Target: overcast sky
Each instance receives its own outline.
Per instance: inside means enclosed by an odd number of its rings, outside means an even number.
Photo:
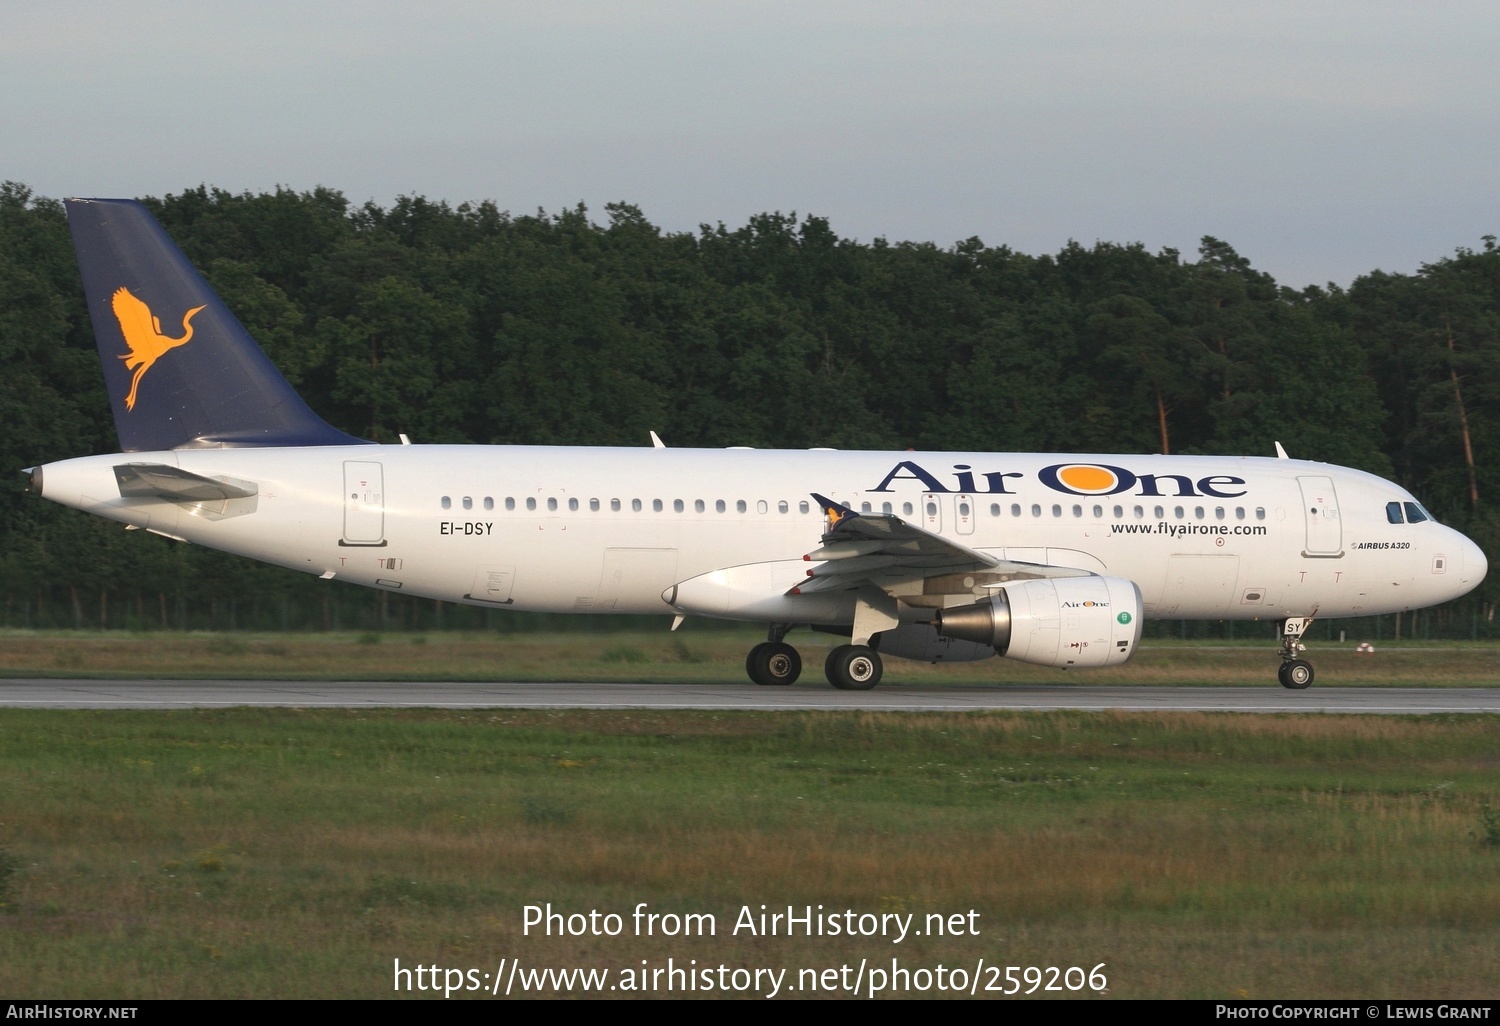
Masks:
[[[205,183],[234,191],[333,186],[357,203],[412,193],[453,202],[488,199],[515,213],[629,201],[665,230],[680,231],[772,210],[823,215],[843,237],[952,243],[972,236],[1030,253],[1055,252],[1069,240],[1132,242],[1194,254],[1201,235],[1219,236],[1284,285],[1348,281],[1373,269],[1408,272],[1500,231],[1500,4],[1381,2],[1041,2],[545,2],[93,2],[0,0],[0,174],[49,197],[160,195]]]

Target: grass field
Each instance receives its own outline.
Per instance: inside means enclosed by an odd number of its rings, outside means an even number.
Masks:
[[[392,994],[394,962],[493,972],[503,957],[529,967],[628,969],[698,959],[698,965],[824,969],[899,958],[907,969],[986,965],[1091,967],[1104,962],[1110,997],[1496,997],[1500,990],[1500,724],[1495,717],[1258,716],[1191,714],[879,714],[258,710],[160,712],[0,710],[0,993],[15,997],[378,997]],[[978,936],[907,939],[731,936],[739,908],[764,904],[866,912],[977,913]],[[619,938],[522,935],[523,906],[548,902],[565,912],[622,912],[627,926]],[[632,937],[627,914],[641,901],[657,912],[715,914],[715,937]],[[389,640],[350,653],[396,650]]]
[[[0,631],[0,677],[163,677],[280,679],[744,682],[744,655],[764,634],[691,623],[680,632],[556,633],[516,634],[437,632],[246,634]],[[1278,659],[1272,638],[1254,641],[1207,644],[1146,641],[1132,662],[1115,669],[1066,672],[1002,659],[934,666],[895,659],[886,660],[887,683],[920,683],[1274,685]],[[1354,639],[1344,644],[1313,644],[1307,654],[1318,669],[1317,686],[1362,685],[1482,686],[1500,684],[1500,647],[1492,643],[1420,642],[1383,643],[1374,654],[1357,653]],[[823,656],[836,638],[803,631],[790,636],[805,656],[805,680],[820,680]]]

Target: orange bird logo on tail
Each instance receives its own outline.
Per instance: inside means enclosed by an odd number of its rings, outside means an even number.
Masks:
[[[191,320],[204,306],[195,307],[185,313],[182,320],[184,334],[178,338],[169,337],[162,332],[160,322],[145,303],[136,297],[126,287],[120,287],[112,295],[112,307],[130,352],[120,357],[134,373],[130,390],[125,400],[128,411],[134,408],[139,382],[156,360],[171,349],[188,343],[193,335]]]

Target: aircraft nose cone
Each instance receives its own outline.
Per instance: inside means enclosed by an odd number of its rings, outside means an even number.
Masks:
[[[1484,578],[1487,572],[1488,564],[1486,556],[1476,543],[1465,537],[1462,551],[1463,557],[1462,577],[1466,583],[1476,584]]]

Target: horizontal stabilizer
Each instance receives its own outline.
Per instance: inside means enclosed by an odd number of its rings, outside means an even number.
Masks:
[[[210,478],[188,472],[177,467],[160,464],[131,463],[114,466],[114,471],[121,496],[127,498],[157,498],[179,503],[193,503],[216,502],[256,496],[258,489],[254,483],[224,478]]]

